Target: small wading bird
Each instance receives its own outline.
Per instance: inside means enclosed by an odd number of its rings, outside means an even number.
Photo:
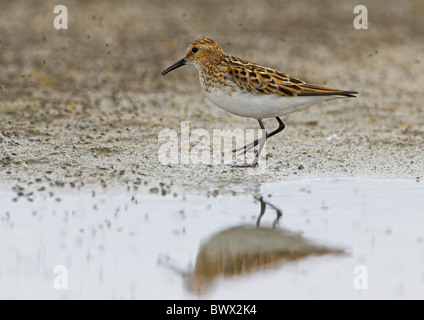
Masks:
[[[358,92],[333,89],[310,84],[273,69],[262,66],[225,53],[215,40],[203,38],[193,42],[188,46],[185,57],[178,61],[162,72],[162,75],[187,64],[192,64],[197,68],[202,89],[207,97],[217,106],[231,113],[241,116],[256,118],[263,133],[262,137],[238,149],[234,149],[233,152],[241,151],[245,153],[259,145],[252,164],[244,165],[238,167],[253,167],[257,165],[260,154],[267,139],[282,131],[286,127],[280,117],[298,111],[305,110],[311,106],[325,101],[355,96]],[[278,128],[268,134],[261,119],[275,117],[279,124]]]

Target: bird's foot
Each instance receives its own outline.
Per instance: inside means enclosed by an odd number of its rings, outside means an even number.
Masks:
[[[232,167],[235,168],[253,168],[258,166],[258,164],[259,163],[255,162],[251,164],[234,165],[230,166]]]
[[[240,151],[243,151],[238,154],[239,155],[241,155],[246,153],[252,149],[257,145],[258,145],[258,140],[256,140],[252,142],[245,145],[245,146],[235,149],[232,150],[233,153]]]

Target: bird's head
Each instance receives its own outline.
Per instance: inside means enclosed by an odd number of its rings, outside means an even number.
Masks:
[[[217,42],[211,39],[207,38],[203,38],[198,40],[194,41],[188,46],[185,57],[178,61],[162,72],[162,76],[163,75],[182,66],[187,64],[191,64],[195,65],[198,70],[202,69],[206,65],[214,61],[221,59],[225,54],[221,47],[219,46]]]

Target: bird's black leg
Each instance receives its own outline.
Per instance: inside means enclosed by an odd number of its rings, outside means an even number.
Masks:
[[[258,119],[258,122],[260,126],[263,133],[263,134],[260,140],[259,141],[259,146],[257,151],[255,155],[255,159],[253,161],[251,165],[252,167],[257,165],[258,163],[259,157],[262,150],[268,137],[265,127],[261,119]]]
[[[253,160],[252,164],[248,165],[247,164],[243,165],[235,165],[232,167],[254,167],[258,165],[258,162],[260,154],[262,150],[267,139],[268,134],[267,133],[264,125],[261,119],[257,119],[261,129],[262,129],[263,134],[262,136],[258,141],[259,146],[257,151],[255,155],[255,159]]]
[[[234,149],[231,151],[234,152],[243,151],[243,153],[246,153],[257,145],[258,145],[260,139],[257,139],[252,142],[240,148]],[[278,117],[276,117],[276,118],[279,123],[279,127],[273,131],[271,133],[267,134],[266,139],[270,138],[271,136],[275,135],[284,130],[285,126],[285,125],[282,120]]]
[[[285,125],[282,120],[278,117],[276,117],[277,120],[279,124],[279,126],[276,130],[272,131],[268,136],[267,134],[267,139],[274,135],[275,135],[284,130],[285,126]]]

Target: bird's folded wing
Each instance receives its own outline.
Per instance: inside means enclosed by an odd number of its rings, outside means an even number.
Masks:
[[[276,70],[247,62],[238,58],[232,57],[234,60],[229,61],[226,66],[230,75],[239,88],[256,94],[262,95],[274,94],[287,97],[306,96],[341,95],[339,96],[353,97],[358,92],[334,89],[308,84],[301,80],[282,73]]]

